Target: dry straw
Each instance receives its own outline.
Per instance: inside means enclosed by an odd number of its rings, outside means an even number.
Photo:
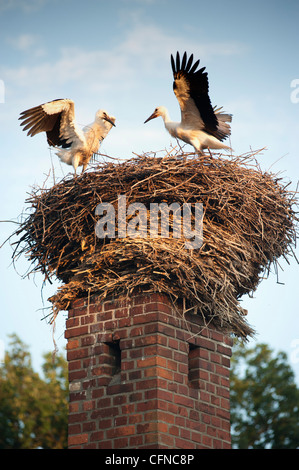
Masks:
[[[96,293],[100,300],[113,296],[129,296],[138,289],[148,292],[160,292],[169,294],[175,303],[202,316],[205,322],[212,322],[216,327],[245,339],[254,333],[245,318],[246,312],[240,305],[242,295],[253,292],[272,265],[276,270],[278,258],[292,256],[296,240],[295,192],[288,192],[287,186],[278,176],[262,171],[257,164],[254,153],[238,157],[206,156],[200,157],[194,154],[172,154],[159,157],[154,154],[146,154],[120,162],[104,162],[75,178],[68,176],[49,189],[38,188],[33,191],[27,201],[31,208],[30,214],[15,233],[18,237],[14,253],[14,259],[25,252],[32,262],[32,272],[41,271],[49,281],[54,274],[62,283],[56,294],[49,299],[53,305],[54,318],[60,310],[67,310],[74,299]],[[202,203],[204,208],[203,231],[203,244],[200,249],[189,250],[184,247],[185,240],[172,238],[122,238],[98,239],[94,229],[98,218],[95,214],[96,205],[103,202],[113,203],[117,211],[117,199],[119,195],[126,195],[128,204],[135,202],[143,203],[148,208],[150,203]]]

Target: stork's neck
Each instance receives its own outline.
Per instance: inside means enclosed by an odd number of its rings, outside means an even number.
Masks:
[[[162,112],[161,110],[160,112],[163,119],[166,130],[174,137],[177,137],[177,129],[180,123],[172,121],[166,108],[163,108]]]
[[[169,114],[167,109],[165,108],[164,108],[160,111],[161,113],[161,117],[162,117],[165,124],[167,124],[172,122]]]

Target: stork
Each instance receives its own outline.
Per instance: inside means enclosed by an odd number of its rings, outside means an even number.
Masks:
[[[97,110],[94,122],[82,129],[78,126],[75,119],[74,102],[69,99],[58,99],[40,105],[24,111],[20,114],[21,126],[24,126],[23,131],[28,130],[27,135],[33,136],[41,132],[46,132],[48,145],[58,148],[57,154],[60,160],[73,167],[76,175],[77,166],[83,166],[82,173],[84,172],[93,154],[97,152],[101,143],[115,124],[115,116],[109,116],[105,110]]]
[[[164,124],[166,129],[172,136],[192,145],[197,153],[202,154],[202,150],[206,148],[211,149],[221,149],[232,150],[231,148],[222,143],[231,133],[229,122],[233,119],[230,114],[222,113],[220,108],[217,109],[212,107],[208,92],[209,88],[208,77],[204,67],[197,70],[200,61],[198,59],[193,65],[193,53],[187,61],[187,55],[185,51],[184,55],[181,63],[179,52],[176,53],[176,62],[171,54],[171,64],[174,78],[173,89],[181,109],[181,122],[173,122],[170,118],[168,111],[164,106],[157,107],[151,115],[144,123],[159,116],[163,118]]]

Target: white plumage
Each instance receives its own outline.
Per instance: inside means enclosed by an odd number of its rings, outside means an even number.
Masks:
[[[40,105],[22,112],[20,115],[21,126],[24,126],[23,131],[28,130],[27,135],[33,136],[41,132],[46,132],[48,145],[58,148],[56,153],[61,160],[67,164],[73,165],[76,174],[77,166],[83,166],[82,172],[85,170],[93,154],[97,152],[101,143],[115,124],[115,116],[109,116],[105,110],[100,110],[96,112],[95,119],[93,123],[81,129],[77,124],[75,119],[74,102],[69,99],[58,99]]]
[[[197,153],[202,153],[203,149],[207,148],[212,149],[225,149],[230,150],[232,149],[221,142],[229,136],[231,131],[228,122],[231,122],[232,118],[230,114],[222,113],[221,109],[216,109],[212,107],[208,93],[209,87],[207,74],[204,67],[197,71],[199,59],[193,65],[193,53],[187,61],[187,53],[185,52],[181,63],[179,54],[177,51],[176,62],[171,54],[171,62],[174,80],[173,85],[173,89],[179,103],[181,110],[181,122],[173,122],[170,118],[168,111],[164,106],[157,107],[150,117],[144,123],[161,115],[167,130],[172,136],[192,145]]]

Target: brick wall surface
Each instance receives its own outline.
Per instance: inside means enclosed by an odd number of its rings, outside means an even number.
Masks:
[[[69,418],[69,448],[141,449],[152,448],[184,449],[207,448],[230,448],[229,373],[232,339],[210,326],[204,326],[199,315],[182,315],[174,309],[168,296],[158,294],[137,295],[129,302],[107,301],[101,304],[94,295],[89,299],[80,299],[75,302],[69,312],[66,331],[70,389]]]

